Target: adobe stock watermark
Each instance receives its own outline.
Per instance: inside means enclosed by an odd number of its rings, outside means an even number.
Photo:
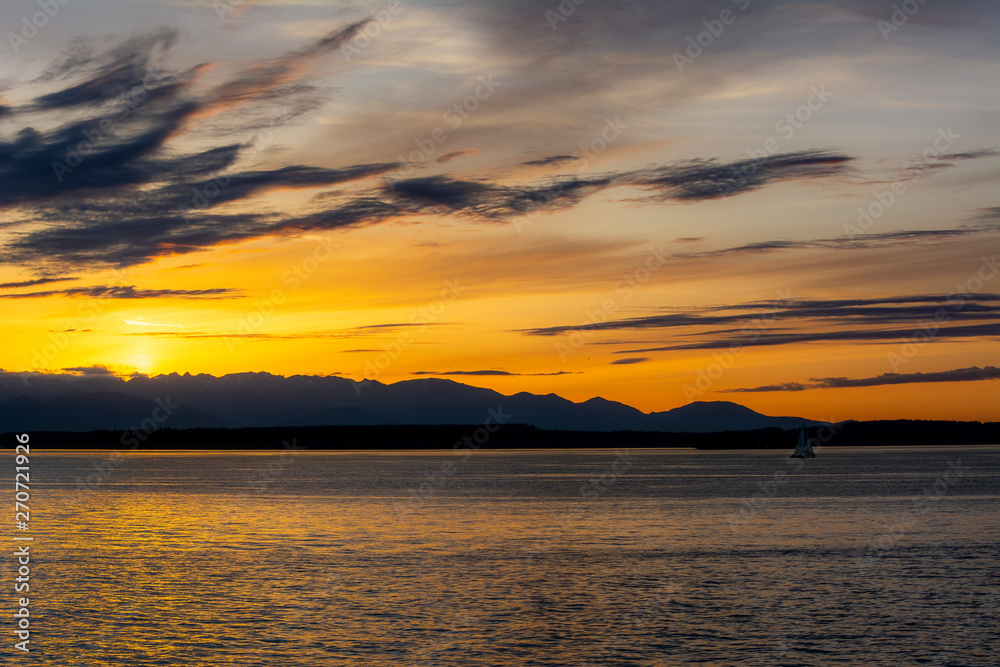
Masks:
[[[453,460],[444,460],[437,470],[425,474],[426,481],[415,489],[408,489],[409,495],[405,505],[397,508],[397,517],[402,518],[421,508],[449,481],[454,477],[459,467]],[[474,451],[478,450],[488,442],[492,434],[496,433],[501,426],[511,421],[512,415],[504,413],[502,406],[487,410],[487,417],[482,425],[453,444],[452,451],[463,456],[460,462],[468,461]]]
[[[662,244],[659,248],[649,248],[645,262],[623,276],[614,286],[615,298],[606,298],[598,308],[584,312],[591,324],[574,327],[572,333],[555,343],[555,350],[561,361],[565,362],[573,354],[580,350],[603,324],[608,322],[610,316],[619,311],[624,303],[628,302],[639,288],[650,280],[655,272],[667,263]]]
[[[545,10],[544,17],[550,26],[551,30],[555,31],[560,23],[567,21],[575,12],[578,6],[584,4],[587,0],[563,0],[553,9]]]
[[[425,136],[412,140],[416,148],[408,156],[398,155],[398,166],[391,176],[387,176],[384,180],[390,190],[394,188],[393,179],[404,179],[411,175],[417,168],[428,161],[437,157],[440,148],[452,138],[454,132],[460,129],[463,125],[503,84],[495,80],[493,74],[477,76],[477,84],[470,94],[448,107],[442,114],[442,119],[447,126],[439,126]]]
[[[48,25],[49,21],[57,16],[63,7],[69,4],[72,0],[38,0],[37,4],[41,11],[35,12],[30,18],[24,15],[21,19],[21,30],[17,33],[10,31],[7,36],[14,54],[18,54],[21,47],[26,44],[38,34],[41,29]]]
[[[781,150],[781,144],[776,137],[772,136],[766,139],[759,148],[750,148],[746,152],[751,159],[729,169],[729,179],[718,182],[718,188],[724,195],[742,192],[751,178],[757,174],[762,163]],[[811,120],[814,116],[835,94],[826,89],[826,84],[810,85],[810,93],[804,102],[793,111],[785,114],[774,123],[774,130],[786,141],[792,138],[798,130]]]
[[[87,326],[103,313],[112,297],[106,293],[98,297],[89,298],[77,306],[77,316],[72,320],[66,323],[66,328],[61,331],[48,331],[48,341],[40,346],[33,349],[31,354],[30,367],[23,364],[18,365],[18,372],[24,385],[29,386],[32,372],[40,372],[49,367],[52,362],[68,349],[75,336],[81,333],[81,327]],[[114,287],[125,287],[129,272],[125,269],[114,269],[112,273],[114,277],[113,282]]]
[[[184,218],[185,222],[189,224],[196,224],[196,220],[192,219],[190,212],[211,207],[214,200],[220,196],[232,181],[228,175],[222,175],[213,178],[204,184],[192,188],[192,194],[189,204],[176,210],[175,214]],[[279,126],[293,116],[288,107],[284,106],[279,108],[273,108],[274,114],[267,126],[256,133],[245,137],[242,143],[250,146],[249,150],[241,157],[246,160],[255,157],[263,150],[275,142],[274,128]]]
[[[931,144],[920,154],[914,156],[905,161],[901,168],[901,177],[891,184],[887,189],[876,192],[873,201],[866,206],[858,206],[858,214],[855,224],[845,223],[843,227],[844,233],[852,237],[866,232],[874,225],[875,221],[882,217],[898,200],[901,196],[907,192],[905,181],[913,177],[914,173],[919,171],[919,166],[927,162],[940,158],[960,137],[950,126],[946,129],[938,128],[937,135]]]
[[[30,436],[26,432],[13,436],[17,443],[14,448],[14,470],[15,474],[14,497],[14,527],[21,532],[10,539],[15,542],[34,542],[34,536],[30,534],[31,530],[30,506]],[[9,562],[11,578],[14,582],[13,591],[21,594],[30,593],[31,563],[30,544],[18,546],[13,552],[14,558]],[[30,651],[29,644],[31,640],[30,597],[15,598],[15,608],[12,625],[19,642],[14,642],[14,648],[26,653]]]
[[[157,407],[153,409],[152,413],[137,426],[133,426],[119,437],[119,443],[126,449],[115,451],[99,462],[92,462],[91,466],[94,470],[83,479],[79,476],[75,477],[77,484],[77,494],[81,499],[89,496],[109,479],[124,462],[126,452],[134,451],[165,423],[180,405],[172,403],[169,396],[164,399],[156,399]]]
[[[605,117],[603,128],[588,141],[580,145],[573,155],[575,168],[571,174],[579,174],[583,172],[618,139],[629,126],[621,121],[619,115],[613,119]],[[557,181],[549,187],[537,193],[529,204],[529,208],[513,221],[515,230],[518,234],[523,233],[525,227],[534,223],[542,210],[551,202],[564,195],[565,183]]]
[[[117,116],[100,118],[95,127],[81,131],[82,139],[75,144],[65,145],[66,155],[63,161],[52,161],[51,167],[58,182],[62,183],[65,177],[83,164],[86,157],[93,155],[100,145],[113,135],[115,126],[129,117],[147,98],[147,92],[160,85],[166,76],[162,71],[156,71],[147,73],[140,84],[124,91],[121,96],[121,111]]]
[[[225,344],[230,353],[235,352],[236,348],[262,328],[267,321],[274,315],[278,307],[286,301],[289,293],[296,291],[318,271],[320,267],[332,257],[337,244],[325,237],[320,237],[308,256],[292,265],[281,274],[281,281],[285,288],[274,288],[265,298],[253,300],[254,309],[246,315],[238,318],[233,333],[224,338]]]
[[[277,460],[264,465],[260,465],[251,472],[246,479],[246,484],[256,487],[254,491],[258,496],[263,494],[271,484],[283,474],[290,464],[306,447],[298,445],[297,438],[282,441],[282,450]],[[217,537],[222,531],[230,529],[231,523],[247,511],[247,506],[251,498],[250,492],[240,491],[227,505],[224,512],[218,512],[207,526],[200,540],[206,544]]]
[[[533,549],[527,546],[523,547],[529,561],[552,546],[573,527],[575,521],[582,517],[588,508],[603,496],[624,477],[638,459],[628,448],[624,450],[615,450],[615,459],[600,475],[589,479],[579,488],[579,494],[582,498],[563,512],[558,523],[546,529]]]
[[[372,13],[370,18],[364,26],[355,32],[354,36],[341,45],[341,53],[346,62],[352,62],[354,58],[360,55],[385,28],[391,24],[395,16],[402,12],[404,8],[400,0],[390,0],[384,9]]]
[[[235,10],[244,4],[244,0],[214,0],[212,5],[215,10],[219,21],[223,21],[227,15]]]
[[[753,319],[749,324],[745,324],[741,330],[741,335],[746,337],[746,342],[735,342],[731,343],[727,352],[721,353],[717,352],[712,355],[715,361],[707,366],[696,371],[697,378],[693,385],[689,383],[682,386],[682,391],[686,400],[691,401],[702,396],[708,390],[723,376],[726,371],[734,366],[738,358],[744,353],[747,346],[755,343],[760,337],[763,331],[769,329],[778,318],[781,312],[799,299],[791,295],[791,289],[787,287],[783,290],[776,290],[779,299],[772,302],[771,309]]]
[[[921,517],[927,514],[934,505],[954,486],[963,481],[971,467],[962,463],[960,458],[948,461],[946,471],[936,477],[934,482],[921,488],[920,494],[911,496],[911,509],[898,517],[894,523],[884,525],[883,533],[870,541],[864,555],[860,557],[859,568],[864,572],[888,551],[896,546],[904,539],[907,532],[917,525]]]
[[[888,41],[890,34],[897,31],[909,21],[928,0],[905,0],[898,5],[894,3],[890,6],[892,10],[888,20],[880,19],[876,21],[876,25],[884,40]]]
[[[685,67],[692,64],[698,58],[720,37],[728,26],[734,23],[738,14],[730,9],[724,9],[719,13],[718,18],[706,19],[701,24],[706,28],[694,35],[687,36],[687,46],[683,53],[676,51],[672,54],[672,59],[679,73],[683,73]],[[736,5],[740,12],[745,11],[751,4],[751,0],[730,0],[732,4]]]
[[[922,323],[921,328],[915,331],[900,348],[899,352],[891,352],[887,354],[887,360],[895,373],[918,354],[922,348],[938,335],[942,324],[952,319],[949,309],[942,307],[936,310],[933,319]],[[986,283],[994,278],[999,271],[995,254],[990,257],[982,257],[980,266],[977,272],[963,283],[957,285],[948,295],[946,301],[953,312],[960,312],[973,295],[980,292]]]
[[[437,298],[414,311],[407,320],[408,327],[402,329],[393,341],[382,343],[382,352],[365,360],[361,377],[355,379],[354,390],[360,396],[363,381],[374,381],[408,348],[415,343],[414,334],[422,331],[439,320],[450,304],[459,298],[464,289],[456,278],[452,280],[446,280]]]

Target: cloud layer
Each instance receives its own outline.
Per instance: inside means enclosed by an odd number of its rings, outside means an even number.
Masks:
[[[725,389],[723,393],[756,393],[789,391],[794,392],[812,389],[847,388],[920,383],[967,382],[1000,379],[1000,369],[994,366],[978,367],[974,367],[944,371],[924,373],[920,372],[904,374],[896,373],[888,373],[866,378],[848,378],[844,377],[814,378],[808,383],[793,382],[747,388]]]
[[[754,346],[770,346],[817,342],[882,342],[904,340],[922,332],[935,340],[951,340],[1000,336],[1000,294],[916,295],[877,298],[812,300],[793,298],[769,302],[757,302],[686,309],[676,312],[584,324],[564,325],[522,330],[521,333],[532,336],[565,336],[584,331],[662,331],[672,342],[660,346],[619,350],[616,354],[628,355],[683,350],[707,350]]]
[[[272,127],[287,123],[304,113],[319,91],[311,82],[313,65],[355,36],[364,22],[354,22],[333,30],[320,40],[280,56],[251,63],[214,85],[205,81],[208,62],[175,72],[165,66],[179,36],[168,29],[100,51],[89,45],[72,47],[30,85],[62,86],[7,109],[7,121],[20,127],[13,139],[0,139],[0,177],[7,185],[0,194],[0,206],[14,213],[0,260],[46,270],[139,264],[160,258],[268,236],[294,236],[310,232],[364,226],[430,212],[497,222],[531,213],[576,206],[586,197],[610,188],[627,187],[639,190],[645,203],[704,201],[751,191],[779,182],[845,175],[853,158],[830,150],[808,150],[730,161],[708,158],[609,173],[553,175],[542,182],[514,184],[488,178],[472,180],[443,175],[400,178],[398,162],[374,162],[328,168],[297,164],[268,169],[248,169],[242,165],[258,154],[257,139],[234,143],[220,128],[220,118],[239,108],[244,130],[262,125],[255,120],[266,106],[281,103],[280,112],[268,121]],[[318,189],[349,185],[349,192],[315,200],[313,208],[290,213],[265,206],[244,206],[278,190]],[[178,152],[173,145],[198,133],[218,144],[197,151]],[[556,155],[524,163],[529,166],[558,166],[575,160],[572,156]],[[440,157],[438,164],[476,151],[456,149]],[[386,186],[373,182],[378,176],[390,179]]]

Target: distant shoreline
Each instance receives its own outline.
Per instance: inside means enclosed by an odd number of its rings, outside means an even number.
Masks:
[[[393,450],[559,449],[605,448],[691,448],[709,450],[730,450],[753,449],[790,450],[794,448],[798,431],[769,428],[756,430],[689,433],[638,431],[585,431],[547,430],[528,425],[508,424],[486,435],[481,425],[311,426],[289,427],[160,429],[152,432],[103,430],[82,432],[50,431],[30,431],[32,445],[39,449],[207,450],[279,450],[283,449],[340,451]],[[851,422],[806,428],[815,446],[960,446],[1000,444],[1000,422],[964,422],[909,420]],[[0,447],[13,448],[15,432],[0,434]]]

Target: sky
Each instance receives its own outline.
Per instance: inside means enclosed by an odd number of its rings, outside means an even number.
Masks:
[[[731,400],[765,413],[833,420],[891,418],[998,419],[1000,287],[996,257],[1000,235],[1000,5],[986,1],[839,2],[594,0],[465,2],[455,0],[251,1],[10,0],[0,8],[0,304],[0,368],[10,372],[150,374],[259,372],[326,375],[389,382],[437,376],[505,392],[554,393],[579,402],[598,395],[654,412],[702,400]]]

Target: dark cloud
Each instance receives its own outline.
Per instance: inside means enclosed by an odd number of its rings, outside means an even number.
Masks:
[[[73,45],[40,77],[39,81],[59,80],[83,70],[92,70],[86,79],[55,92],[41,95],[30,104],[27,110],[34,111],[64,110],[75,107],[99,106],[112,101],[121,101],[130,91],[149,86],[150,79],[162,82],[160,69],[154,66],[154,58],[169,51],[178,41],[178,33],[174,30],[167,29],[138,37],[132,38],[105,52],[95,55],[92,47],[83,41]]]
[[[523,162],[520,166],[527,166],[531,167],[538,166],[546,166],[563,163],[579,159],[578,157],[569,155],[555,155],[544,158]]]
[[[115,372],[106,366],[94,365],[95,366],[62,368],[62,372],[67,373],[71,373],[80,375],[95,376],[112,376],[117,374]]]
[[[159,205],[176,208],[186,207],[197,209],[210,208],[232,201],[245,199],[269,190],[284,188],[296,189],[303,188],[314,188],[339,184],[383,174],[397,167],[393,162],[356,165],[340,169],[330,169],[298,165],[263,171],[248,171],[165,188],[152,196],[159,198]],[[201,198],[191,198],[191,190],[202,193],[213,193],[218,190],[217,194],[205,195]]]
[[[500,190],[497,186],[471,181],[457,180],[444,176],[429,176],[396,181],[387,186],[387,190],[396,198],[418,209],[431,209],[466,210],[474,208]]]
[[[751,388],[741,388],[726,390],[722,390],[722,393],[748,393],[767,392],[790,391],[802,391],[812,387],[794,382],[767,385]]]
[[[175,298],[192,299],[207,298],[211,299],[236,297],[241,296],[241,291],[228,288],[215,288],[195,290],[163,289],[140,289],[133,286],[95,286],[91,287],[0,295],[0,299],[11,299],[34,298],[57,296],[114,299],[142,299],[170,297]]]
[[[49,82],[80,78],[13,111],[26,120],[19,132],[10,139],[0,138],[0,207],[13,208],[36,224],[20,233],[16,216],[0,260],[34,266],[136,264],[158,257],[271,234],[288,235],[378,221],[397,210],[391,204],[364,197],[337,203],[288,220],[280,211],[214,215],[211,209],[281,188],[311,188],[340,184],[386,173],[398,164],[362,164],[333,169],[296,165],[270,170],[228,171],[251,144],[226,144],[183,155],[167,150],[168,141],[181,132],[205,127],[214,115],[233,107],[241,107],[241,130],[247,117],[273,94],[288,102],[289,86],[305,86],[310,62],[350,39],[364,22],[337,29],[304,49],[252,64],[205,92],[196,88],[201,66],[177,73],[161,68],[160,61],[177,39],[171,30],[132,39],[101,53],[87,42],[75,43],[38,81]],[[87,111],[90,116],[45,129],[46,112],[71,108]]]
[[[313,201],[318,209],[289,218],[285,212],[248,207],[237,213],[227,207],[281,188],[323,188],[398,172],[398,163],[354,164],[335,169],[296,164],[276,169],[232,171],[251,143],[228,143],[181,155],[168,149],[172,137],[206,128],[231,109],[239,109],[241,120],[256,126],[262,106],[316,93],[309,82],[311,63],[350,40],[367,21],[342,26],[304,48],[251,63],[208,90],[198,87],[203,65],[176,72],[164,67],[165,56],[178,41],[175,31],[163,31],[127,40],[103,52],[88,42],[77,42],[39,78],[41,82],[63,84],[60,90],[47,92],[11,112],[26,121],[11,139],[0,139],[0,207],[15,210],[0,260],[51,272],[68,265],[89,268],[110,265],[126,266],[265,236],[283,236],[368,225],[423,212],[459,215],[487,221],[501,221],[532,212],[573,206],[589,195],[611,187],[629,186],[648,191],[650,201],[693,201],[749,191],[773,182],[838,175],[853,158],[825,151],[805,151],[732,162],[700,160],[618,173],[558,176],[541,183],[511,185],[439,176],[404,179],[388,185]],[[90,115],[50,127],[49,112],[72,109]],[[557,164],[570,157],[556,154],[535,163]],[[438,159],[447,160],[472,153],[471,149],[449,152]],[[284,106],[280,123],[300,112]]]
[[[939,159],[946,161],[959,161],[995,157],[1000,156],[1000,150],[993,148],[954,153],[942,154]]]
[[[929,333],[923,329],[871,329],[793,333],[749,332],[745,335],[703,340],[687,343],[682,343],[652,348],[619,351],[618,354],[630,354],[669,351],[729,349],[733,346],[769,346],[817,342],[867,342],[880,343],[894,341],[906,341],[918,336],[917,341],[950,341],[968,338],[991,338],[1000,337],[1000,321],[986,324],[946,327],[931,329]]]
[[[666,338],[662,343],[639,348],[626,341],[612,341],[616,347],[623,347],[614,354],[634,356],[655,352],[727,349],[733,347],[769,346],[819,342],[865,342],[880,343],[913,339],[942,341],[1000,336],[1000,294],[917,295],[877,298],[813,300],[790,296],[782,300],[701,307],[597,323],[554,326],[523,330],[519,333],[535,336],[561,336],[580,331],[663,331]]]
[[[729,196],[758,189],[770,183],[800,179],[827,177],[846,173],[847,164],[855,158],[822,150],[809,150],[768,156],[757,159],[738,160],[727,163],[716,160],[697,160],[677,165],[667,165],[639,171],[622,176],[622,183],[642,188],[652,192],[651,198],[659,200],[697,201]]]
[[[103,194],[122,195],[128,190],[163,178],[171,173],[166,168],[179,160],[175,158],[166,163],[148,157],[162,146],[199,107],[193,103],[183,103],[155,112],[147,111],[142,121],[136,121],[137,115],[123,121],[114,116],[100,116],[71,123],[44,133],[30,127],[24,127],[12,141],[0,140],[0,175],[6,186],[0,193],[0,207],[28,204],[44,210],[47,201],[75,196],[82,191],[91,196]],[[203,155],[189,156],[196,162],[203,159]]]
[[[286,105],[272,123],[285,123],[328,96],[313,85],[312,63],[355,37],[368,19],[336,28],[306,47],[249,63],[211,88],[199,82],[206,65],[175,72],[164,66],[166,55],[177,42],[176,32],[162,31],[125,41],[103,52],[87,41],[72,44],[38,81],[63,85],[10,112],[24,120],[18,134],[0,140],[0,206],[16,210],[0,260],[48,271],[64,266],[129,265],[271,235],[292,236],[314,230],[332,230],[375,224],[419,213],[453,214],[485,221],[502,221],[526,214],[575,206],[588,196],[619,186],[638,189],[646,203],[695,202],[737,195],[779,183],[840,177],[853,172],[854,157],[831,150],[806,150],[738,160],[700,159],[611,173],[560,175],[543,181],[513,184],[440,175],[396,180],[384,188],[360,186],[357,193],[337,192],[313,201],[316,209],[289,219],[286,213],[247,206],[237,213],[231,207],[280,188],[322,188],[398,173],[399,163],[354,164],[335,169],[299,165],[267,170],[233,170],[252,142],[228,143],[181,155],[170,150],[170,140],[181,133],[195,133],[220,123],[240,130],[268,123],[264,108]],[[590,37],[604,48],[626,49],[655,42],[645,26],[700,27],[705,15],[700,7],[666,8],[645,2],[630,2],[618,7],[579,7],[573,18],[553,31],[538,8],[516,2],[505,10],[470,8],[461,20],[491,19],[487,35],[498,36],[501,25],[519,26],[529,18],[538,40],[525,36],[524,48],[560,58],[554,44],[579,39],[594,16],[614,17],[614,22]],[[676,260],[805,249],[886,247],[945,240],[996,229],[994,222],[951,229],[902,231],[813,240],[767,240],[731,248],[673,255]],[[772,3],[755,3],[753,13],[740,14],[741,30],[745,30],[779,8]],[[996,156],[996,148],[941,155],[944,163]],[[576,159],[565,153],[521,163],[523,167],[556,165]],[[69,109],[89,115],[51,127],[51,112]],[[626,25],[646,36],[626,45],[610,38]],[[88,136],[98,138],[73,167],[68,154]],[[120,111],[108,107],[130,99],[124,92],[141,87],[144,97]],[[468,149],[448,152],[436,159],[442,163],[475,151]],[[237,109],[240,122],[220,120],[229,109]],[[609,72],[594,72],[595,84]],[[720,42],[716,51],[732,48]]]
[[[610,361],[611,365],[629,365],[641,363],[649,361],[649,357],[629,357],[615,360],[611,362]]]
[[[25,281],[15,282],[0,283],[0,289],[20,288],[60,282],[80,280],[78,277],[57,277],[53,278],[43,278]]]
[[[361,198],[334,204],[330,208],[296,217],[288,217],[277,212],[233,214],[213,214],[204,209],[154,210],[151,197],[143,200],[98,203],[77,212],[75,224],[58,224],[25,234],[7,245],[0,258],[39,265],[55,259],[59,265],[95,266],[109,264],[125,266],[142,263],[154,258],[194,252],[217,245],[273,235],[291,236],[316,231],[331,230],[375,223],[399,214],[395,206],[377,200]]]
[[[982,368],[974,367],[944,371],[925,373],[918,372],[905,374],[895,373],[886,373],[878,376],[865,378],[814,378],[807,384],[795,382],[725,390],[724,393],[746,393],[792,391],[801,391],[809,389],[866,387],[889,385],[917,383],[963,382],[1000,379],[1000,368],[988,366]]]
[[[934,320],[939,311],[951,320],[988,319],[1000,317],[1000,306],[994,304],[1000,301],[1000,294],[921,295],[862,299],[812,300],[793,298],[781,301],[752,302],[732,305],[712,306],[676,312],[595,323],[544,327],[519,331],[527,335],[548,336],[563,335],[575,331],[665,329],[683,327],[752,324],[760,318],[760,311],[768,311],[769,318],[784,321],[807,320],[823,320],[845,324],[857,323],[880,324],[893,324]]]
[[[995,157],[1000,156],[1000,151],[994,148],[942,154],[931,156],[918,156],[904,163],[900,180],[911,180],[930,175],[938,171],[955,167],[957,162]]]
[[[821,150],[814,150],[775,155],[757,160],[739,160],[727,163],[710,159],[690,161],[623,172],[588,175],[561,176],[536,185],[503,185],[482,181],[458,180],[442,175],[406,179],[392,182],[385,188],[401,206],[443,213],[454,212],[484,219],[501,220],[534,212],[576,205],[586,197],[611,187],[630,186],[651,192],[646,200],[652,202],[680,201],[685,202],[706,200],[749,192],[771,183],[798,179],[827,177],[844,173],[852,157]]]

